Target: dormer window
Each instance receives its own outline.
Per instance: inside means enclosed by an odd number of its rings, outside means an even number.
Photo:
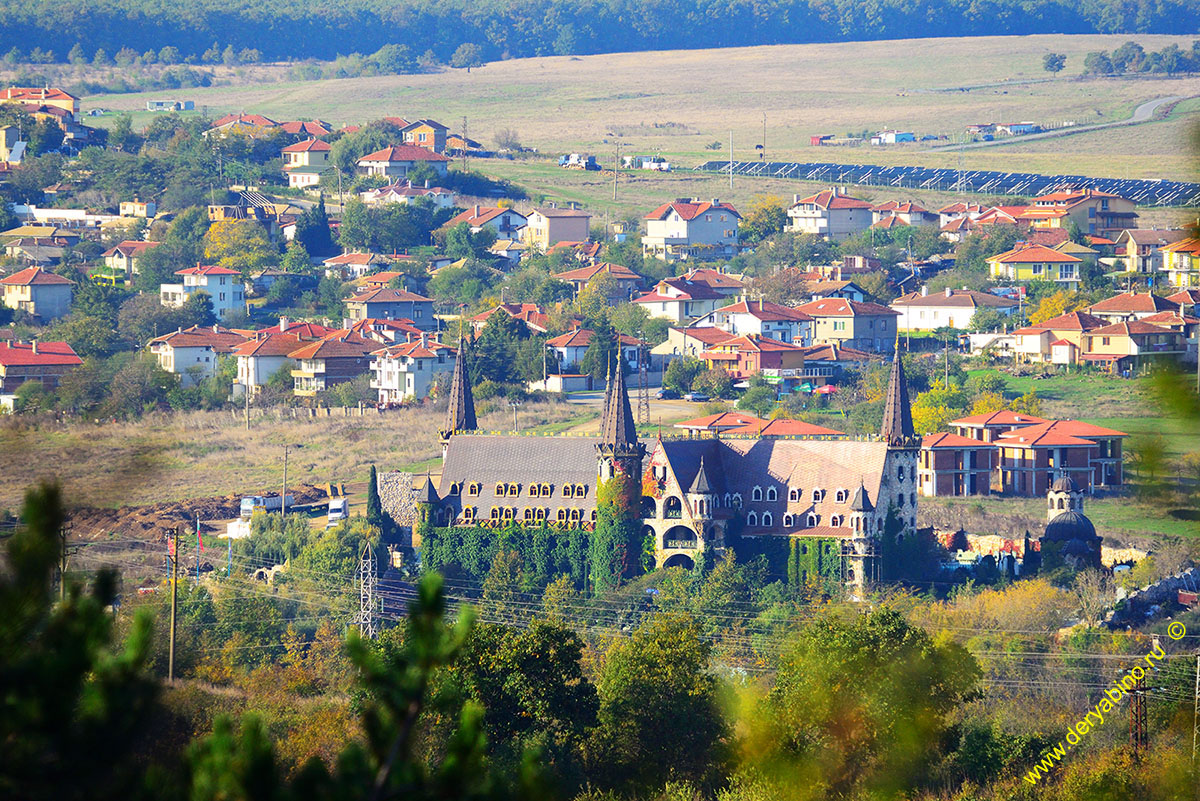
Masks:
[[[461,483],[452,483],[449,488],[449,496],[459,496],[461,493]]]
[[[802,490],[799,488],[790,488],[789,491],[788,500],[794,502],[799,502],[801,499]]]
[[[773,486],[768,488],[767,493],[767,501],[776,501],[778,496],[777,489]]]
[[[508,497],[519,497],[520,493],[520,485],[515,483],[509,483],[507,486],[507,493]]]
[[[825,494],[825,489],[813,489],[812,494],[812,502],[817,503],[823,501]]]
[[[836,503],[842,504],[847,502],[848,498],[848,491],[845,489],[838,489],[836,492],[835,499]]]
[[[475,516],[475,507],[463,507],[462,514],[464,522],[470,524],[474,522]]]
[[[762,488],[758,486],[755,486],[752,491],[752,501],[760,501],[763,499],[763,495]]]
[[[468,486],[468,496],[473,497],[480,495],[481,491],[481,484],[478,482],[471,482]]]
[[[819,521],[819,515],[812,513],[808,513],[806,520],[806,527],[810,528],[818,526]]]
[[[505,497],[507,488],[507,485],[502,483],[498,483],[495,487],[494,493],[496,497]]]
[[[752,527],[757,527],[758,523],[758,518],[756,512],[750,511],[747,517],[747,526]]]
[[[773,518],[772,513],[768,511],[763,513],[762,518],[762,527],[769,527],[773,525]]]
[[[500,507],[494,506],[490,508],[490,520],[499,520],[502,513]]]
[[[786,528],[792,528],[794,525],[794,516],[791,514],[785,514],[783,518],[783,526]]]
[[[830,525],[834,527],[841,527],[843,523],[843,517],[840,515],[835,515],[830,518]]]

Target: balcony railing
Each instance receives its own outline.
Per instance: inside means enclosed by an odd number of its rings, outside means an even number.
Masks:
[[[698,546],[698,540],[668,540],[665,544],[666,549],[682,549],[695,550]]]

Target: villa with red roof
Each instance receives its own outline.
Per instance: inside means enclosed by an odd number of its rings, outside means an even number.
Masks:
[[[282,149],[283,171],[289,182],[289,187],[302,188],[317,185],[322,174],[330,168],[329,158],[332,147],[327,143],[317,138],[311,138],[304,141],[289,145]]]
[[[406,204],[422,199],[428,200],[435,208],[442,209],[453,208],[455,201],[455,194],[452,190],[442,187],[434,187],[412,186],[411,182],[405,181],[360,192],[360,197],[366,205],[376,205],[389,203]]]
[[[698,359],[702,353],[719,343],[731,339],[736,336],[718,328],[702,328],[690,327],[672,327],[668,329],[666,340],[651,350],[652,355],[663,357],[664,362],[681,355]]]
[[[294,361],[288,358],[288,354],[296,350],[306,341],[311,341],[320,337],[309,337],[295,333],[283,333],[273,329],[251,332],[246,340],[231,351],[237,360],[238,368],[233,390],[235,397],[242,396],[248,389],[252,398],[257,396],[273,375],[286,368],[290,371],[295,365]]]
[[[514,318],[521,321],[535,333],[546,333],[549,322],[549,318],[546,312],[536,304],[530,303],[514,304],[502,303],[497,306],[469,318],[473,334],[477,335],[481,333],[488,320],[494,313],[505,313]]]
[[[715,310],[697,320],[693,325],[697,327],[718,327],[737,335],[750,334],[772,338],[787,343],[805,346],[812,342],[812,317],[798,310],[763,300],[739,301]]]
[[[217,266],[199,264],[195,267],[178,270],[175,274],[183,277],[183,284],[161,284],[160,289],[160,301],[163,306],[179,308],[183,306],[193,294],[202,292],[207,293],[211,300],[214,314],[220,319],[236,311],[244,312],[246,307],[243,283],[239,271]]]
[[[19,103],[58,108],[68,112],[73,116],[78,116],[80,99],[61,89],[52,87],[10,87],[5,89],[0,97],[0,103]]]
[[[350,381],[368,371],[370,363],[370,354],[377,349],[379,343],[348,330],[342,329],[313,342],[302,344],[286,356],[296,364],[291,373],[293,380],[293,394],[300,397],[311,397],[337,384]]]
[[[1044,362],[1067,364],[1075,363],[1084,346],[1083,337],[1086,332],[1103,327],[1107,322],[1083,311],[1074,311],[1013,332],[1013,352],[1017,361],[1033,363]],[[1063,358],[1069,351],[1064,351],[1060,340],[1071,345],[1076,349],[1066,361],[1054,361],[1055,358]],[[1051,347],[1059,347],[1055,352]]]
[[[1180,312],[1179,304],[1149,292],[1125,292],[1105,299],[1085,308],[1085,312],[1111,323],[1115,323],[1143,319],[1164,312]]]
[[[528,245],[535,246],[548,253],[559,243],[571,243],[570,248],[589,242],[591,214],[581,209],[548,207],[536,209],[527,214],[525,227],[521,231],[521,238]]]
[[[892,200],[871,207],[873,223],[877,225],[890,221],[890,225],[920,226],[937,224],[939,220],[938,215],[911,201],[898,201]]]
[[[947,287],[941,292],[929,293],[927,287],[923,286],[920,291],[902,295],[891,303],[891,307],[900,313],[899,328],[904,331],[931,331],[943,327],[969,329],[976,314],[981,310],[992,310],[1008,316],[1018,310],[1019,301],[989,293],[966,289],[958,290]]]
[[[765,424],[767,421],[745,412],[735,411],[726,411],[680,422],[673,425],[675,428],[687,431],[689,436],[698,437],[707,434],[718,434],[756,424]]]
[[[1166,271],[1169,284],[1180,289],[1200,289],[1200,238],[1189,237],[1164,246],[1158,251],[1162,259],[1162,269]]]
[[[703,317],[728,303],[727,296],[706,283],[692,281],[683,276],[661,280],[649,291],[633,299],[632,302],[645,308],[651,317],[665,318],[677,322],[683,322]]]
[[[326,277],[338,277],[344,280],[349,280],[363,277],[391,263],[383,255],[372,253],[350,252],[331,257],[323,261]]]
[[[561,368],[566,369],[573,365],[578,366],[582,364],[583,358],[592,341],[594,333],[591,329],[579,328],[547,340],[546,345],[558,352]],[[648,343],[624,334],[619,335],[622,359],[633,369],[640,369],[639,355]]]
[[[298,120],[279,123],[280,129],[291,135],[309,138],[318,138],[328,136],[332,133],[332,127],[329,123],[315,119],[307,121]]]
[[[643,255],[669,262],[681,260],[726,260],[738,254],[738,226],[741,216],[731,204],[717,199],[705,201],[697,199],[679,199],[662,205],[645,216],[646,232],[642,239]]]
[[[73,282],[64,277],[35,266],[17,272],[0,280],[0,285],[3,289],[3,302],[8,308],[25,312],[37,318],[40,322],[45,323],[69,314],[73,291]]]
[[[383,177],[393,179],[403,179],[419,165],[428,165],[441,177],[446,177],[448,170],[449,158],[426,148],[413,145],[392,145],[364,156],[356,161],[357,175],[365,176]]]
[[[476,204],[449,220],[443,227],[447,229],[453,228],[462,223],[468,224],[472,233],[477,233],[485,227],[490,228],[496,233],[497,238],[520,238],[522,229],[527,225],[527,217],[510,208],[483,206]]]
[[[552,278],[571,284],[577,296],[597,275],[606,274],[613,279],[614,286],[609,298],[610,304],[615,305],[628,299],[633,291],[643,283],[642,277],[625,266],[609,262],[602,262],[554,274]]]
[[[181,387],[193,386],[214,373],[219,356],[232,354],[235,349],[246,341],[246,337],[240,333],[217,325],[209,326],[194,326],[157,337],[150,341],[148,348],[157,358],[160,366],[164,371],[179,376]]]
[[[348,316],[347,326],[354,321],[370,318],[387,319],[408,319],[418,328],[424,331],[436,330],[438,323],[434,316],[432,299],[401,289],[383,288],[362,291],[345,300],[346,312]]]
[[[377,390],[379,402],[385,404],[403,402],[410,399],[422,399],[428,397],[437,375],[453,372],[457,355],[456,349],[438,341],[425,332],[411,339],[373,351],[369,368],[373,374],[370,386]]]
[[[1030,244],[1018,244],[1015,248],[987,259],[991,276],[994,280],[1011,281],[1023,283],[1031,281],[1048,281],[1073,290],[1078,288],[1080,280],[1079,268],[1083,260],[1077,257],[1042,245]]]
[[[127,279],[138,272],[136,263],[147,250],[161,244],[155,241],[125,240],[105,251],[102,256],[111,275],[115,277],[119,273]]]
[[[723,368],[735,379],[751,378],[768,369],[780,373],[787,370],[793,371],[803,369],[805,358],[805,349],[797,345],[754,334],[744,334],[723,341],[714,345],[699,356],[710,369]]]
[[[787,211],[789,222],[784,230],[811,234],[839,242],[869,228],[873,222],[870,202],[846,195],[841,187],[834,187],[803,198],[794,194],[793,203]]]
[[[217,135],[221,136],[236,135],[254,138],[262,136],[278,127],[278,122],[259,114],[234,113],[225,115],[214,121],[211,127],[204,132],[203,136]]]
[[[855,349],[884,353],[892,348],[896,338],[899,313],[892,309],[875,303],[853,301],[841,298],[824,298],[797,306],[796,310],[812,317],[813,342],[817,344],[836,344]]]
[[[949,496],[955,497],[990,494],[992,475],[996,467],[999,450],[996,445],[952,433],[941,432],[923,436],[918,463],[918,488],[921,495],[926,497]]]
[[[11,411],[14,391],[26,381],[39,381],[48,392],[56,389],[62,376],[83,362],[67,342],[26,342],[6,340],[0,342],[0,403]]]
[[[1091,189],[1055,191],[1036,198],[1018,215],[1018,219],[1027,222],[1034,228],[1067,228],[1072,223],[1084,234],[1111,234],[1115,237],[1122,231],[1133,227],[1133,221],[1138,217],[1135,202],[1114,194]]]

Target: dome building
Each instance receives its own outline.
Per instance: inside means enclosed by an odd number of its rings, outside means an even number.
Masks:
[[[1101,554],[1102,538],[1096,533],[1095,526],[1083,512],[1083,492],[1071,477],[1063,476],[1053,482],[1047,494],[1047,524],[1040,540],[1040,552],[1043,568],[1053,568],[1061,564],[1071,566],[1078,570],[1091,568],[1102,569]]]

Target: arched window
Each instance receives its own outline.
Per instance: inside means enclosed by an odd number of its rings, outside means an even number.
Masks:
[[[451,483],[449,490],[449,495],[454,496],[460,495],[461,489],[461,484],[457,483]]]
[[[592,510],[590,514],[590,519],[593,524],[597,521],[597,512],[596,510]]]
[[[910,503],[915,510],[917,505],[916,494],[911,492],[910,497]]]
[[[812,500],[814,503],[822,501],[825,495],[825,489],[814,488],[812,492]]]
[[[525,508],[523,512],[523,521],[527,523],[534,521],[534,512],[533,508]]]
[[[835,502],[839,504],[843,504],[847,502],[848,498],[848,491],[845,489],[837,489],[835,496]]]
[[[535,514],[536,520],[541,521],[545,521],[548,517],[549,512],[548,508],[542,508],[535,509]]]
[[[752,491],[752,501],[761,501],[763,498],[762,488],[759,486],[755,486]]]
[[[474,522],[476,509],[473,507],[463,507],[462,514],[464,522],[469,524]]]
[[[898,508],[903,508],[905,503],[905,497],[903,493],[899,493],[897,496],[897,504]]]
[[[830,519],[830,525],[834,527],[841,527],[843,522],[843,517],[840,515],[833,515]]]
[[[777,490],[774,486],[770,486],[767,491],[767,501],[776,501],[778,496]]]
[[[904,480],[904,466],[899,464],[897,471],[897,476],[899,480]]]
[[[490,508],[490,519],[495,520],[499,520],[502,513],[500,507],[494,506]]]
[[[819,515],[812,513],[808,513],[806,520],[806,527],[812,528],[817,526],[819,522]]]
[[[763,513],[761,522],[763,527],[769,527],[773,525],[773,516],[771,512],[767,511]]]
[[[529,497],[533,498],[536,497],[540,497],[540,489],[539,485],[535,484],[531,484],[529,487]]]
[[[732,496],[729,492],[724,495],[724,507],[732,507]]]
[[[783,517],[783,524],[785,528],[792,528],[794,525],[794,516],[791,514],[785,514]]]
[[[1063,509],[1065,508],[1064,499],[1060,497],[1057,501],[1057,508],[1059,509]]]
[[[564,498],[570,498],[574,497],[573,490],[573,485],[565,484],[562,489]]]
[[[553,490],[553,485],[548,483],[544,483],[540,485],[541,487],[541,496],[548,498],[552,496]]]
[[[520,493],[520,485],[515,483],[509,483],[507,486],[507,495],[510,497],[519,497]]]
[[[481,491],[481,484],[478,482],[471,482],[468,486],[468,495],[472,497],[478,496]]]
[[[576,484],[575,487],[575,497],[580,498],[586,497],[587,493],[587,486],[582,484]]]
[[[807,544],[801,544],[800,549],[801,555],[807,555],[808,551]]]
[[[506,491],[506,485],[503,483],[498,483],[495,488],[495,492],[494,493],[496,497],[505,497]]]
[[[579,523],[582,518],[582,512],[579,508],[574,508],[569,511],[569,516],[570,522],[575,523]]]
[[[735,493],[733,497],[733,506],[738,509],[742,508],[743,504],[743,499],[741,493]]]
[[[758,518],[756,512],[750,511],[747,517],[747,526],[752,527],[757,527],[758,523]]]
[[[789,488],[788,500],[794,502],[799,502],[801,499],[801,492],[802,492],[800,488]]]
[[[657,516],[657,510],[656,503],[653,497],[649,496],[643,496],[641,500],[641,517],[644,519],[653,518]]]
[[[663,516],[668,519],[678,519],[682,517],[682,503],[678,497],[668,497],[664,503]]]
[[[562,523],[566,522],[567,518],[567,510],[561,508],[557,510],[557,522]]]

